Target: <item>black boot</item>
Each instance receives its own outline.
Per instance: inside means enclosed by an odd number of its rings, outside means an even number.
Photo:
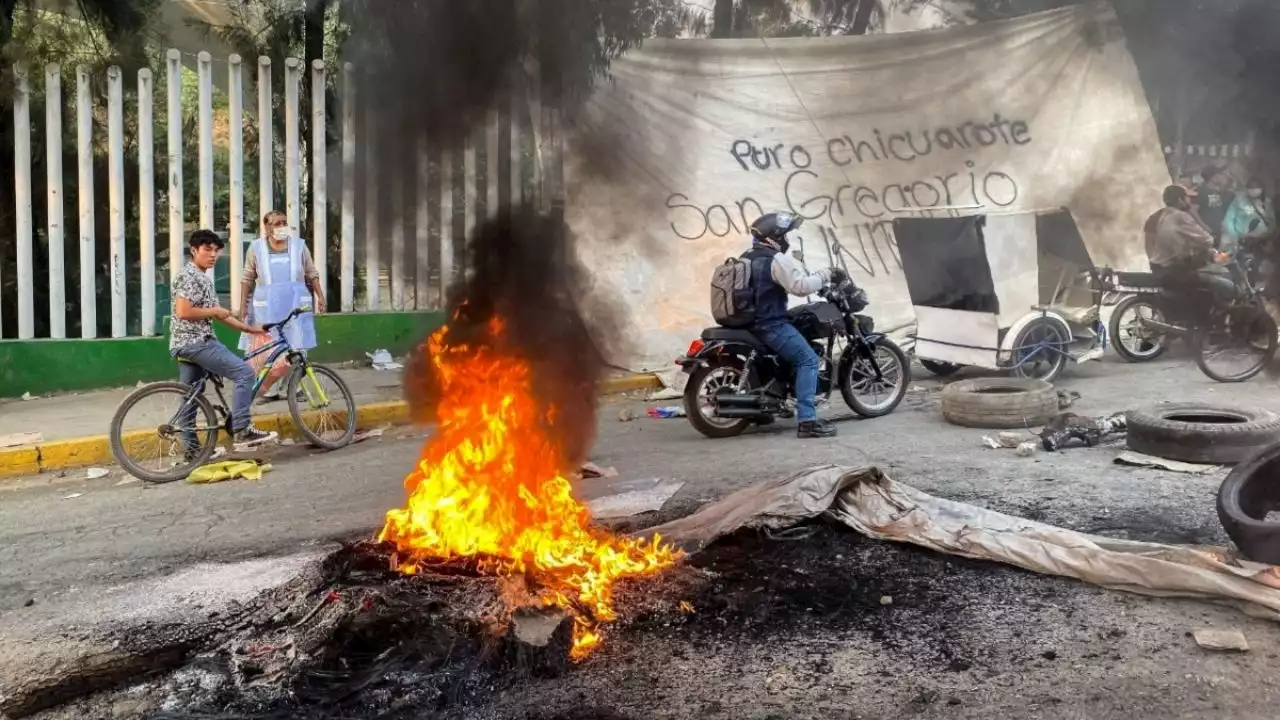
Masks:
[[[837,435],[837,428],[826,421],[819,418],[812,421],[801,422],[798,426],[797,437],[802,438],[822,438],[833,437]]]

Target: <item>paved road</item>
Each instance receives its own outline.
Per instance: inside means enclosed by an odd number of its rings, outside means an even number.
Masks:
[[[315,541],[372,533],[386,510],[403,502],[402,480],[416,459],[422,435],[377,440],[327,455],[298,448],[281,448],[275,470],[260,482],[232,482],[211,486],[118,484],[120,474],[96,482],[37,477],[0,492],[0,618],[28,600],[51,602],[75,587],[76,593],[181,568],[193,562],[285,554]],[[936,382],[923,380],[894,415],[879,420],[842,422],[840,437],[829,441],[799,441],[787,423],[733,440],[704,440],[682,419],[620,421],[618,402],[602,407],[594,461],[618,468],[621,481],[652,477],[675,478],[688,483],[668,507],[688,508],[752,483],[819,463],[877,464],[901,480],[939,494],[1079,528],[1166,540],[1223,542],[1212,504],[1219,479],[1112,466],[1114,448],[1077,449],[1028,461],[980,447],[981,432],[946,426],[937,409]],[[1106,362],[1071,369],[1059,385],[1083,393],[1075,412],[1101,414],[1165,400],[1195,400],[1280,406],[1280,387],[1263,379],[1236,386],[1214,385],[1183,360],[1173,359],[1143,366]],[[587,499],[610,493],[609,481],[584,482],[579,492]]]

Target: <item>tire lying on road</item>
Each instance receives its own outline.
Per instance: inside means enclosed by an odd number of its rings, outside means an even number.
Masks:
[[[1127,444],[1130,450],[1167,459],[1196,463],[1231,464],[1240,462],[1270,445],[1280,442],[1280,416],[1265,410],[1230,408],[1194,403],[1172,403],[1149,409],[1127,412]]]
[[[982,378],[959,381],[948,385],[942,390],[941,403],[943,416],[950,423],[964,427],[981,428],[1020,428],[1043,425],[1059,412],[1057,392],[1051,383],[1033,379],[1013,378]]]
[[[1254,561],[1271,564],[1280,564],[1280,522],[1266,522],[1267,514],[1280,509],[1280,484],[1275,481],[1280,471],[1280,446],[1274,446],[1249,458],[1233,469],[1220,487],[1217,499],[1218,516],[1225,531],[1246,558]]]

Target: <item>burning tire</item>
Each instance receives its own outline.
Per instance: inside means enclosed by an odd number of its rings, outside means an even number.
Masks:
[[[1041,380],[1018,378],[981,378],[961,381],[949,384],[942,391],[941,405],[944,418],[951,424],[975,428],[1021,428],[1045,424],[1059,412],[1058,394],[1052,384]]]
[[[1177,403],[1127,413],[1127,445],[1135,451],[1168,459],[1196,463],[1227,464],[1238,463],[1263,449],[1280,441],[1280,416],[1264,410],[1232,409],[1194,403]]]
[[[1280,469],[1280,446],[1272,446],[1263,452],[1250,458],[1233,469],[1220,487],[1217,498],[1217,514],[1226,533],[1245,556],[1252,561],[1280,565],[1280,521],[1267,522],[1268,513],[1280,510],[1280,483],[1275,482]]]

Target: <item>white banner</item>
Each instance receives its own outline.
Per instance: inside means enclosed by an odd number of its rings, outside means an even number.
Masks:
[[[902,327],[913,318],[890,221],[922,207],[978,207],[971,210],[929,210],[926,215],[1014,212],[1069,207],[1096,264],[1132,270],[1146,270],[1140,228],[1170,180],[1147,101],[1113,9],[1104,2],[956,29],[852,38],[651,41],[615,63],[612,76],[591,99],[570,144],[569,221],[580,238],[579,255],[594,275],[599,298],[621,304],[627,347],[608,348],[617,363],[632,370],[667,371],[710,320],[708,283],[714,265],[749,248],[747,225],[760,214],[786,208],[807,218],[803,229],[792,236],[810,268],[840,265],[868,290],[878,328]]]

